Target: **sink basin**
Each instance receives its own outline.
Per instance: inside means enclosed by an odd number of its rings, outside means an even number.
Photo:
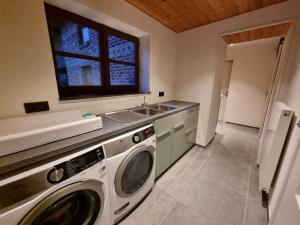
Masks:
[[[145,117],[144,115],[135,113],[129,110],[123,110],[119,111],[106,113],[105,112],[104,117],[108,118],[117,122],[126,123],[134,122],[144,118]]]
[[[174,106],[162,104],[158,105],[159,104],[155,104],[148,106],[153,109],[164,111],[168,111],[178,108],[177,106]]]
[[[137,109],[133,109],[132,111],[140,114],[147,115],[154,115],[159,113],[163,113],[161,112],[163,111],[151,108],[141,108]]]

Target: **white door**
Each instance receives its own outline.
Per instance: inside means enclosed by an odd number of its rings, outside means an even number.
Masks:
[[[264,114],[270,84],[275,74],[277,61],[276,55],[276,51],[278,44],[278,39],[265,39],[267,40],[253,41],[248,43],[235,45],[228,47],[227,56],[228,59],[233,59],[234,63],[232,69],[228,95],[225,112],[224,119],[227,122],[259,128],[262,124],[262,118]]]
[[[224,116],[226,105],[228,94],[229,85],[230,81],[231,73],[233,62],[233,60],[226,60],[225,63],[224,67],[224,71],[222,85],[221,98],[219,110],[218,119],[220,121],[224,121]]]

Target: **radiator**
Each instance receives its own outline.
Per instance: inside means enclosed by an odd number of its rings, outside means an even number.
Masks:
[[[288,132],[289,127],[294,113],[294,111],[282,102],[275,102],[270,114],[267,119],[267,122],[262,135],[259,146],[259,151],[260,153],[258,162],[260,167],[259,174],[259,189],[269,193],[271,186],[273,180],[275,175],[276,170],[284,145]]]

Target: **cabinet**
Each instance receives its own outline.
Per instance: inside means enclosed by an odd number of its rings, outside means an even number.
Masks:
[[[176,114],[172,115],[172,122],[173,127],[172,131],[172,143],[171,160],[171,164],[175,162],[180,156],[184,154],[185,151],[186,141],[184,126],[184,122],[186,113],[186,111],[183,111]]]
[[[196,107],[191,109],[183,111],[177,113],[161,119],[155,121],[154,125],[155,127],[157,143],[156,156],[156,178],[160,175],[173,163],[179,158],[195,143],[197,130],[199,107]]]
[[[193,107],[195,108],[188,109],[186,112],[185,120],[184,125],[186,140],[186,144],[185,149],[188,150],[196,141],[197,129],[199,113],[199,107]]]
[[[155,121],[154,126],[155,126],[156,138],[156,164],[155,177],[157,177],[165,171],[171,164],[171,160],[172,140],[172,118],[173,117],[169,116]]]

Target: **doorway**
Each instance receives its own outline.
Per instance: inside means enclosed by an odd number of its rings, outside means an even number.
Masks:
[[[281,38],[287,35],[291,22],[278,24],[225,35],[222,36],[227,44],[227,53],[225,61],[222,86],[221,91],[219,112],[218,119],[220,121],[226,122],[258,128],[262,128],[265,120],[266,110],[268,109],[270,98],[277,72],[278,63],[280,59],[280,55],[277,50],[282,49],[283,42]]]
[[[227,99],[228,95],[229,86],[231,77],[232,68],[233,64],[233,60],[225,60],[224,68],[224,72],[222,80],[221,98],[220,103],[218,118],[218,120],[224,122],[224,117],[226,106]]]

